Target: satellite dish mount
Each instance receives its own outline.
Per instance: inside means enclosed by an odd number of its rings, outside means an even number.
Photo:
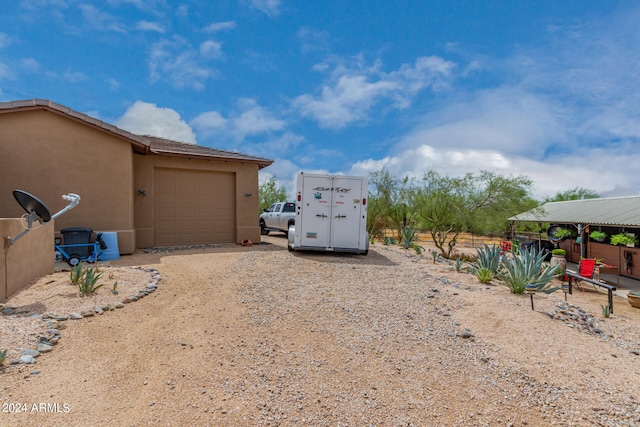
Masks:
[[[64,208],[52,216],[47,206],[36,197],[22,190],[14,190],[13,193],[15,199],[26,212],[26,217],[27,225],[25,229],[15,237],[5,237],[5,246],[7,248],[33,229],[33,224],[36,222],[44,224],[66,212],[76,206],[80,200],[80,196],[72,193],[62,196],[62,198],[71,202]]]

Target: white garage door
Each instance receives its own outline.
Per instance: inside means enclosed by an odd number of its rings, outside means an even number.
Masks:
[[[179,169],[155,168],[155,246],[163,246],[236,242],[235,201],[235,173],[229,173]]]

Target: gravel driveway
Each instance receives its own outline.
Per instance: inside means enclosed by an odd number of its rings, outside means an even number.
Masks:
[[[163,279],[157,292],[120,310],[69,324],[54,351],[39,358],[35,376],[24,370],[1,374],[3,409],[24,404],[27,411],[2,411],[0,425],[227,426],[521,426],[574,425],[640,426],[640,344],[639,317],[631,310],[603,319],[598,303],[606,303],[606,296],[575,294],[565,304],[563,295],[536,295],[534,311],[527,296],[515,296],[502,286],[479,284],[473,276],[455,272],[451,264],[389,246],[373,245],[368,255],[287,252],[283,236],[263,236],[264,244],[124,257],[122,263],[141,262],[158,269]],[[44,404],[49,410],[33,411],[33,404]]]

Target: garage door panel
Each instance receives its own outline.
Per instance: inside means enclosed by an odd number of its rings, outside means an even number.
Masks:
[[[156,182],[155,202],[156,246],[236,242],[235,189],[235,174],[231,173],[158,168],[155,172]]]

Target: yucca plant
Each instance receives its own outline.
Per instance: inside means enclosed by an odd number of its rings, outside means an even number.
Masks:
[[[103,285],[101,284],[97,286],[97,282],[103,274],[98,272],[98,270],[93,267],[86,270],[83,277],[78,284],[79,291],[82,296],[85,296],[95,292]]]
[[[455,270],[460,273],[464,264],[464,260],[462,258],[458,257],[455,260]]]
[[[0,366],[2,366],[3,365],[7,355],[8,349],[3,349],[5,350],[0,351]]]
[[[537,252],[532,248],[520,251],[520,255],[512,257],[506,258],[503,264],[503,268],[498,274],[501,281],[515,294],[522,294],[525,290],[526,285],[533,284],[536,288],[536,292],[551,293],[560,288],[560,286],[550,287],[548,285],[550,281],[559,276],[557,272],[557,266],[544,265],[545,252]]]
[[[602,313],[603,317],[608,318],[610,317],[611,312],[611,308],[609,304],[605,305],[601,305],[602,309]]]
[[[424,248],[415,243],[414,242],[413,247],[417,255],[420,255],[424,249]]]
[[[77,286],[86,272],[83,268],[81,264],[77,264],[71,269],[70,274],[70,280],[72,285]]]

